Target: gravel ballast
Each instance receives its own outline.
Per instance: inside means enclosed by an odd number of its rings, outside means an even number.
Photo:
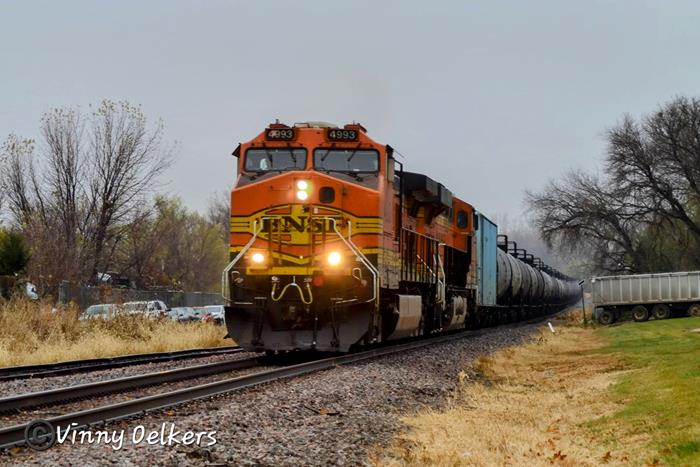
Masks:
[[[112,423],[97,430],[125,430],[123,446],[118,450],[105,443],[91,445],[64,443],[41,453],[20,449],[1,455],[0,463],[63,465],[269,465],[355,465],[367,463],[372,450],[386,446],[401,427],[399,417],[425,407],[440,407],[454,390],[460,372],[478,356],[521,342],[533,333],[541,324],[525,324],[490,329],[477,336],[470,336],[397,355],[392,355],[263,386],[148,414],[144,417]],[[138,424],[148,430],[160,430],[164,423],[168,432],[172,423],[176,431],[215,432],[216,444],[209,446],[206,437],[199,446],[149,444],[145,442],[134,445],[130,438]]]

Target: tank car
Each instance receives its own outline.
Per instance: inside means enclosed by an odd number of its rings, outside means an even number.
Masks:
[[[245,349],[273,351],[310,350],[344,352],[358,346],[525,318],[559,308],[574,299],[564,282],[568,279],[518,255],[499,244],[497,226],[442,184],[424,174],[404,171],[401,163],[394,158],[393,148],[370,138],[362,125],[354,123],[340,127],[322,122],[307,122],[290,126],[275,121],[250,141],[240,144],[232,154],[237,158],[238,177],[231,194],[230,262],[223,273],[222,286],[225,303],[225,320],[230,336]]]

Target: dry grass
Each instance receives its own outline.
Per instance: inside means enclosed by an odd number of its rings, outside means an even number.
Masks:
[[[565,321],[560,321],[553,336],[546,327],[530,344],[507,349],[477,361],[472,371],[460,374],[461,388],[444,411],[427,410],[403,419],[409,430],[396,437],[392,447],[371,457],[374,463],[380,465],[442,465],[519,466],[560,465],[571,466],[626,465],[633,459],[642,459],[651,454],[646,451],[644,439],[628,440],[617,450],[601,440],[614,435],[614,427],[608,426],[609,432],[595,434],[589,424],[617,410],[621,402],[605,396],[615,377],[623,371],[614,355],[595,353],[604,343],[589,329],[565,325]],[[580,321],[580,309],[573,312],[571,321]]]
[[[584,319],[584,310],[580,307],[580,302],[570,307],[559,313],[553,321],[560,324],[568,326],[574,325],[575,326],[581,326],[581,325],[598,327],[598,324],[592,318],[593,309],[592,298],[591,294],[586,293],[585,300],[585,322]]]
[[[168,320],[153,320],[132,316],[118,316],[108,321],[99,320],[77,321],[78,311],[73,307],[64,307],[52,312],[52,307],[46,303],[38,303],[15,299],[8,302],[0,302],[0,366],[9,366],[55,362],[78,359],[94,358],[137,353],[169,351],[200,347],[232,345],[232,340],[224,340],[225,329],[208,323],[193,323],[183,324]]]

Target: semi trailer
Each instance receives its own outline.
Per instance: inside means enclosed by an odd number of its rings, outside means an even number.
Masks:
[[[676,315],[700,316],[700,271],[594,277],[588,281],[594,307],[594,318],[602,324],[610,324],[627,316],[631,316],[634,321],[645,321],[652,317],[656,319],[666,319]]]

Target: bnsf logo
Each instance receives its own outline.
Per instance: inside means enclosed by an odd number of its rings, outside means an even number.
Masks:
[[[306,217],[281,216],[276,218],[262,218],[261,234],[270,233],[309,233],[320,234],[332,232],[334,231],[333,221],[331,219],[323,218],[322,219]],[[339,230],[342,223],[342,216],[334,217]]]
[[[282,215],[282,216],[270,218],[263,218],[259,235],[263,239],[284,244],[299,245],[307,245],[311,243],[313,236],[313,243],[316,244],[340,241],[339,237],[334,232],[333,221],[329,219],[315,218],[308,216],[302,216]],[[338,230],[342,232],[342,217],[337,217],[333,216],[336,220]]]
[[[334,221],[338,230],[344,233],[342,212],[335,210],[326,210],[324,214],[316,213],[312,215],[301,206],[294,205],[286,208],[286,212],[276,209],[267,211],[259,217],[260,232],[259,236],[267,240],[284,244],[299,245],[309,245],[312,241],[316,244],[332,242],[340,240],[334,232]]]
[[[352,222],[352,234],[381,234],[382,230],[381,218],[366,218],[361,220],[339,210],[333,210],[324,207],[324,211],[311,214],[300,206],[280,206],[248,217],[232,217],[232,233],[252,233],[253,223],[255,222],[259,238],[277,243],[292,245],[309,245],[313,239],[314,244],[342,241],[335,232],[336,228],[344,237],[348,235],[347,221]]]

